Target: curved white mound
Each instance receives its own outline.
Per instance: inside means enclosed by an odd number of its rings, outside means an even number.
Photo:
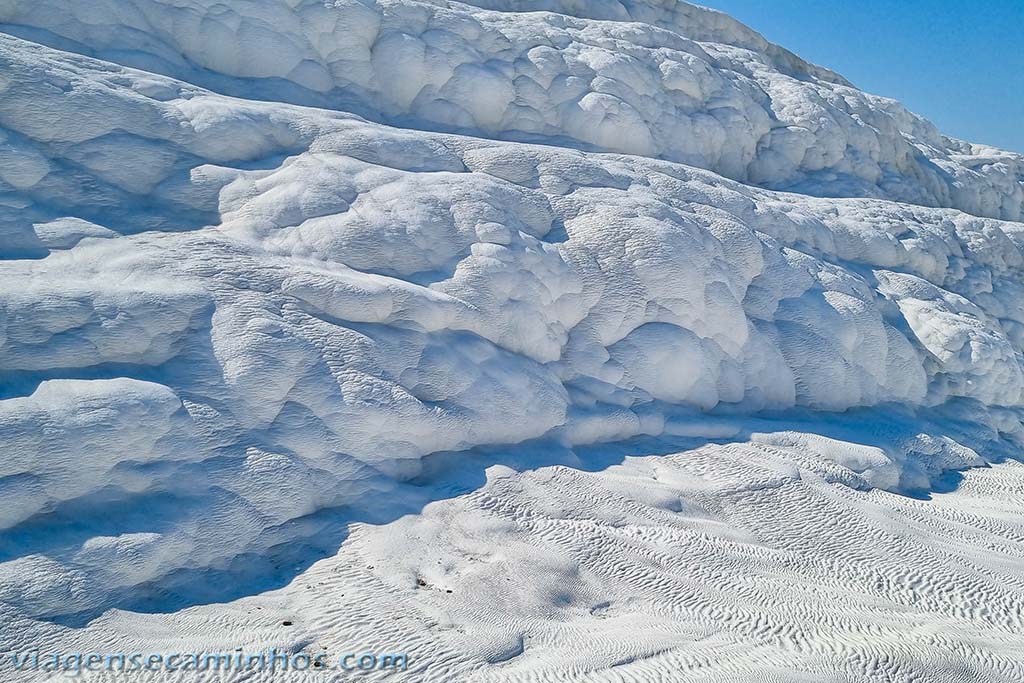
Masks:
[[[144,592],[158,596],[187,572],[225,571],[317,532],[296,520],[365,500],[418,473],[425,454],[539,439],[571,446],[649,435],[732,437],[814,453],[841,466],[849,486],[925,489],[945,471],[984,463],[972,444],[1024,439],[1024,227],[1022,217],[1021,157],[942,139],[927,122],[777,48],[724,16],[683,4],[596,4],[569,16],[578,3],[478,3],[494,10],[546,10],[538,14],[479,10],[463,4],[111,0],[83,3],[12,0],[0,8],[0,44],[0,431],[7,453],[0,461],[0,600],[36,618],[92,614]],[[873,406],[934,421],[885,433],[885,448],[796,433],[753,436],[737,417],[764,410],[838,411]],[[759,188],[739,181],[850,199],[822,199]],[[715,413],[725,427],[693,422],[700,413]],[[448,130],[425,133],[381,122]]]
[[[0,27],[33,40],[191,81],[227,94],[343,109],[389,123],[512,139],[543,141],[660,158],[709,169],[733,179],[820,196],[872,196],[931,206],[953,207],[977,215],[1020,221],[1024,213],[1024,157],[942,137],[931,124],[895,102],[860,92],[835,74],[806,63],[724,15],[674,0],[585,2],[562,0],[481,0],[472,4],[499,11],[487,11],[457,2],[398,0],[235,0],[96,0],[82,4],[59,0],[11,0],[0,7]]]

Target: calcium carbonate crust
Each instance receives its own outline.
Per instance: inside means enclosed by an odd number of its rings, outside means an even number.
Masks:
[[[701,167],[740,181],[820,196],[870,196],[930,206],[952,207],[974,214],[1017,221],[1024,215],[1024,156],[943,137],[929,122],[889,100],[863,93],[830,71],[808,64],[721,13],[674,1],[481,0],[475,3],[402,0],[101,0],[72,4],[59,0],[11,0],[0,7],[0,28],[36,41],[182,79],[231,95],[342,109],[385,123],[510,139],[539,141],[659,158]]]
[[[1024,442],[1024,303],[1021,156],[949,140],[893,102],[862,93],[831,72],[805,63],[722,15],[680,3],[538,3],[292,2],[109,0],[87,3],[11,0],[0,11],[0,177],[0,430],[6,449],[0,464],[0,601],[23,617],[91,616],[140,594],[160,596],[204,570],[243,574],[251,559],[317,534],[310,517],[394,492],[397,481],[416,477],[427,454],[533,441],[571,448],[644,436],[743,440],[763,452],[805,453],[851,491],[929,489],[949,470],[984,464]],[[745,417],[763,411],[858,411],[901,415],[868,444],[859,433],[755,429]]]

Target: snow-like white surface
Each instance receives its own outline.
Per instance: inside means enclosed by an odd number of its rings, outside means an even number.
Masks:
[[[735,179],[823,196],[875,196],[1012,220],[1024,217],[1024,156],[973,145],[941,136],[932,124],[892,101],[862,93],[831,72],[808,64],[722,14],[675,1],[482,0],[469,5],[441,0],[233,0],[94,0],[85,4],[58,0],[7,0],[0,8],[0,28],[67,49],[181,78],[230,94],[341,108],[390,123],[516,139],[555,141],[593,149],[657,157],[705,168]]]
[[[648,456],[643,448],[581,453],[583,460],[531,469],[539,460],[460,457],[434,487],[400,489],[380,505],[409,510],[460,482],[473,492],[435,502],[388,525],[356,523],[337,554],[312,566],[285,588],[221,605],[205,605],[167,615],[110,611],[85,629],[62,628],[4,611],[6,646],[68,652],[118,651],[139,652],[258,652],[275,648],[313,653],[406,652],[410,659],[407,673],[342,676],[344,680],[494,683],[549,681],[619,682],[964,681],[1015,683],[1024,677],[1021,613],[1024,469],[1018,461],[968,471],[955,493],[936,493],[927,501],[860,487],[848,470],[796,447],[751,443],[694,447],[675,454]],[[216,683],[336,680],[321,672],[249,677],[236,673],[186,672],[176,676],[140,672],[129,680]],[[127,678],[98,673],[85,680],[110,683]]]
[[[969,681],[1011,680],[1020,673],[1019,547],[1019,472],[1003,464],[1007,493],[944,508],[900,496],[942,489],[952,471],[1015,457],[1024,435],[1024,157],[942,138],[928,122],[774,46],[722,14],[680,3],[506,3],[139,0],[0,2],[0,545],[0,599],[17,642],[109,643],[134,629],[155,629],[138,641],[168,649],[172,617],[114,615],[79,628],[113,606],[159,612],[256,593],[298,576],[287,596],[330,569],[308,563],[323,555],[375,554],[386,576],[356,576],[364,611],[380,600],[472,637],[451,639],[435,630],[380,631],[381,614],[348,624],[354,635],[413,639],[426,681],[474,672],[485,680],[556,680],[576,673],[668,681],[684,660],[709,680],[737,680],[764,667],[780,680],[813,679],[842,660],[851,680],[903,675],[953,681],[951,657],[962,656]],[[532,474],[507,473],[468,497],[448,501],[436,460],[471,481],[485,469],[469,450],[499,444],[528,466],[616,464],[610,444],[643,437],[674,453],[684,438],[715,441],[704,449],[591,475],[566,470],[534,492]],[[526,574],[473,570],[462,625],[451,627],[419,593],[385,597],[426,553],[441,563],[508,561]],[[183,615],[196,643],[222,643],[215,607]],[[480,504],[498,518],[462,536],[442,522],[473,518]],[[838,635],[841,595],[857,595],[859,611]],[[681,468],[669,484],[649,484],[645,468]],[[922,621],[913,646],[892,649],[895,635]],[[310,638],[324,638],[343,612],[330,612]],[[318,600],[336,603],[347,584],[339,578]],[[345,523],[383,523],[364,540]],[[776,611],[773,580],[793,590]],[[572,625],[555,633],[542,625],[553,618]],[[611,486],[632,512],[615,512]],[[508,578],[525,596],[508,599]],[[731,647],[732,658],[699,651]]]

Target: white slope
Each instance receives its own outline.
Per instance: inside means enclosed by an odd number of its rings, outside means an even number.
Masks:
[[[111,610],[85,628],[65,628],[5,611],[5,648],[53,652],[257,653],[276,649],[340,659],[344,653],[405,653],[406,671],[330,674],[321,671],[255,674],[239,670],[87,674],[82,679],[100,683],[178,681],[191,683],[369,681],[504,683],[547,681],[623,682],[964,681],[1015,683],[1024,678],[1022,620],[1022,556],[1024,469],[1018,461],[966,472],[955,493],[934,494],[929,501],[849,486],[848,472],[799,448],[750,443],[696,447],[673,454],[642,457],[642,448],[583,454],[586,461],[529,469],[540,460],[465,457],[452,468],[457,482],[467,469],[480,476],[472,492],[452,499],[442,485],[401,491],[405,501],[444,498],[389,525],[356,523],[336,555],[315,564],[285,588],[223,604],[204,605],[165,615]],[[56,681],[64,678],[25,675],[16,681]]]
[[[416,651],[416,680],[496,679],[672,680],[684,660],[708,680],[741,680],[758,670],[782,680],[872,680],[1013,680],[1019,673],[1019,471],[1011,464],[966,479],[1005,487],[975,499],[962,491],[916,500],[949,484],[950,471],[1015,458],[1024,439],[1024,244],[1022,156],[944,139],[925,121],[781,50],[723,15],[681,3],[488,3],[107,0],[88,3],[0,1],[0,541],[0,599],[4,642],[99,650],[124,640],[155,650],[269,643],[281,635],[274,620],[252,641],[242,603],[208,605],[296,581],[271,602],[296,599],[307,584],[326,612],[293,642],[309,648],[347,619],[341,593],[357,590],[361,612],[347,636]],[[397,592],[429,549],[441,566],[508,561],[516,572],[473,571],[454,639],[425,592]],[[444,499],[480,486],[490,444],[524,469],[562,464],[604,471],[625,453],[687,452],[587,475],[567,469],[533,492],[533,474],[509,475],[464,498]],[[351,562],[353,553],[379,557],[376,573],[313,580]],[[383,627],[375,603],[405,612],[422,626]],[[480,504],[499,517],[461,538],[456,526],[479,515]],[[679,468],[671,484],[651,484],[645,468]],[[854,615],[836,606],[843,596],[861,601]],[[650,538],[614,539],[622,525]],[[643,438],[620,450],[587,446]],[[906,649],[893,640],[919,625]],[[552,528],[518,523],[549,516]],[[699,550],[685,539],[711,533]],[[714,441],[695,452],[686,438]]]
[[[930,123],[893,101],[862,93],[831,72],[808,64],[722,14],[674,0],[482,0],[476,3],[405,0],[93,0],[85,4],[60,0],[6,0],[0,7],[0,22],[7,31],[62,48],[181,78],[228,94],[345,109],[374,119],[413,127],[579,145],[585,148],[657,157],[709,169],[728,177],[771,187],[825,196],[875,196],[931,206],[955,207],[974,214],[1019,221],[1024,214],[1024,156],[945,138]]]

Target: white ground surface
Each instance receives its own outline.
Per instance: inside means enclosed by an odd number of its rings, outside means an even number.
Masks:
[[[408,652],[410,667],[405,674],[340,676],[296,673],[258,676],[221,674],[95,675],[90,680],[191,680],[639,681],[1021,681],[1023,677],[1022,595],[1024,466],[1017,462],[968,471],[954,493],[936,493],[928,501],[849,486],[848,473],[798,449],[742,443],[702,446],[668,455],[643,456],[641,449],[605,454],[614,464],[595,472],[559,465],[519,471],[499,462],[486,468],[486,482],[471,493],[433,503],[388,525],[356,524],[336,555],[316,563],[285,588],[224,605],[204,605],[165,616],[112,611],[83,629],[62,629],[13,618],[5,637],[16,646],[39,646],[48,651],[259,651],[273,647],[313,652]]]
[[[943,137],[926,121],[788,53],[723,15],[682,3],[203,0],[0,1],[0,649],[87,652],[264,649],[409,652],[408,680],[1018,681],[1024,677],[1021,447],[1024,442],[1024,157]]]

